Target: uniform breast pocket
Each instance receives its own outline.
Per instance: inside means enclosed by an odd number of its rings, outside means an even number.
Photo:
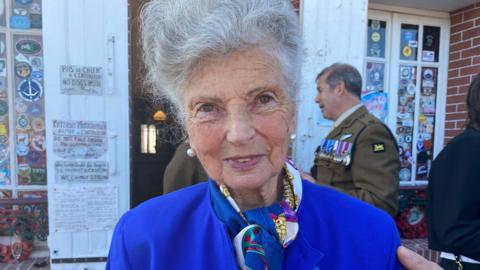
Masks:
[[[319,183],[329,185],[331,182],[333,178],[334,174],[334,169],[335,165],[332,161],[320,158],[318,159],[317,160],[317,180]]]

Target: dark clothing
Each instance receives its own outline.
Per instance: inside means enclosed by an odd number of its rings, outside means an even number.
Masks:
[[[398,202],[399,180],[399,172],[400,166],[398,150],[395,139],[388,128],[379,120],[369,113],[366,108],[362,106],[345,119],[342,123],[331,131],[326,138],[353,143],[351,158],[351,163],[347,166],[340,164],[328,159],[316,157],[315,163],[317,172],[316,177],[318,183],[327,185],[352,196],[369,203],[386,211],[392,216],[396,215]]]
[[[480,130],[468,128],[464,132],[453,139],[441,152],[433,162],[428,185],[427,206],[427,218],[429,245],[431,249],[443,251],[468,257],[475,260],[480,261],[480,145]]]
[[[163,181],[163,192],[164,194],[186,187],[202,182],[207,181],[208,177],[197,157],[190,157],[186,154],[189,147],[189,143],[181,143],[178,147],[172,159],[169,163],[165,171]]]

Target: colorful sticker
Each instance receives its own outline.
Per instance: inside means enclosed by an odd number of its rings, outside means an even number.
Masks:
[[[42,97],[43,93],[43,89],[41,85],[38,81],[29,79],[28,79],[21,81],[17,88],[17,91],[20,97],[24,100],[29,102],[33,102],[38,100]]]
[[[410,57],[412,54],[412,48],[408,46],[405,46],[402,50],[402,52],[403,56],[408,57]]]
[[[17,62],[15,65],[15,72],[16,76],[17,76],[24,79],[29,77],[30,76],[32,72],[32,68],[29,63],[25,62]]]
[[[34,55],[39,53],[41,49],[41,45],[36,40],[30,39],[22,39],[24,40],[19,40],[15,45],[15,49],[20,53],[30,55]]]

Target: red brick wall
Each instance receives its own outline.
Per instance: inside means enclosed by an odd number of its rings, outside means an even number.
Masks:
[[[445,135],[445,143],[458,134],[463,128],[467,115],[465,101],[466,103],[466,92],[473,76],[480,73],[480,3],[473,5],[451,12],[451,26],[449,63],[448,84],[446,112]]]

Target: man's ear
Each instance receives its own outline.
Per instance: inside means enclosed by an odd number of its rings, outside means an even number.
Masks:
[[[343,81],[339,81],[341,82],[338,82],[335,88],[335,91],[337,95],[342,96],[344,95],[346,91],[345,84]]]

